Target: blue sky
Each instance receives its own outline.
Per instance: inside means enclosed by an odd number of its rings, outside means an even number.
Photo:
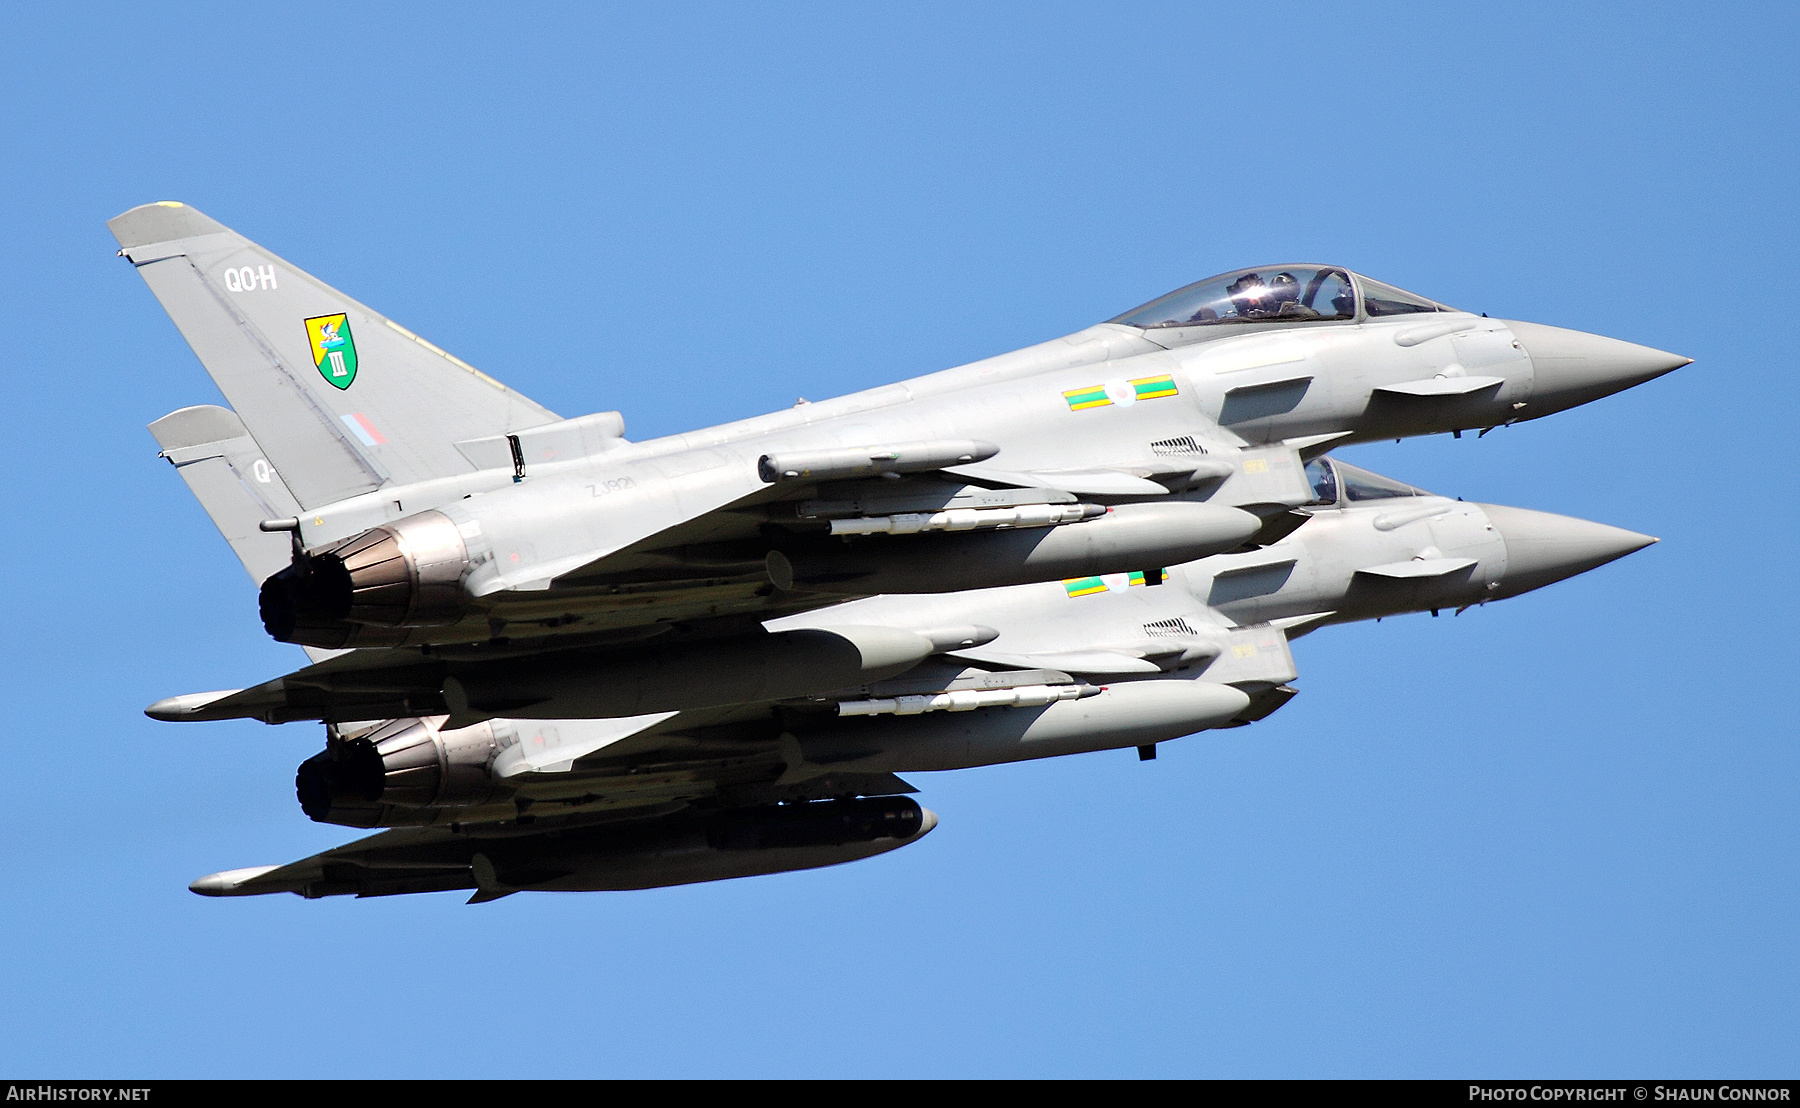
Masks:
[[[201,6],[158,11],[65,5],[15,11],[0,89],[10,482],[5,483],[3,684],[12,722],[0,923],[0,1072],[24,1076],[1600,1076],[1793,1076],[1800,1058],[1800,756],[1796,756],[1793,526],[1796,16],[1788,4],[1634,5],[873,5]],[[142,426],[217,393],[103,228],[110,215],[157,198],[187,201],[560,412],[622,409],[632,438],[683,430],[931,371],[1069,332],[1213,272],[1285,258],[1333,261],[1474,311],[1601,332],[1697,358],[1682,372],[1586,408],[1486,436],[1357,447],[1349,459],[1442,493],[1573,514],[1662,536],[1662,544],[1584,577],[1455,619],[1412,617],[1316,633],[1297,645],[1303,695],[1258,726],[1171,743],[1148,765],[1126,751],[916,778],[942,826],[916,847],[836,870],[633,894],[525,895],[470,908],[455,894],[370,901],[203,900],[184,885],[214,869],[291,860],[353,836],[306,820],[292,798],[293,767],[321,744],[317,725],[156,725],[139,711],[162,695],[264,680],[299,660],[259,629],[253,588]]]

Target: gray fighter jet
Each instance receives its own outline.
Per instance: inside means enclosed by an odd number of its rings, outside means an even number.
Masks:
[[[895,385],[685,435],[631,444],[616,413],[561,419],[190,208],[167,202],[127,211],[109,226],[232,405],[175,411],[150,429],[261,586],[261,619],[274,637],[306,646],[313,665],[253,688],[173,697],[148,709],[155,719],[325,720],[329,745],[298,773],[302,806],[317,820],[394,830],[290,866],[218,874],[194,883],[204,893],[379,894],[473,887],[481,900],[523,889],[634,888],[833,864],[913,842],[936,822],[895,774],[1136,745],[1260,719],[1293,695],[1289,637],[1326,623],[1496,600],[1593,567],[1654,540],[1592,523],[1435,497],[1322,456],[1340,443],[1505,425],[1590,401],[1685,365],[1688,359],[1580,332],[1474,316],[1328,265],[1265,266],[1204,281],[1066,338]]]

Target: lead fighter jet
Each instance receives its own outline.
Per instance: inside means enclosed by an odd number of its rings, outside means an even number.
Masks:
[[[169,697],[146,710],[157,720],[323,720],[328,742],[296,775],[301,804],[313,819],[386,831],[296,864],[214,873],[191,886],[203,894],[374,895],[468,888],[482,901],[519,891],[639,888],[813,867],[866,857],[916,840],[936,824],[898,774],[1122,747],[1153,757],[1157,742],[1261,719],[1294,695],[1290,639],[1325,624],[1497,600],[1597,566],[1655,540],[1600,524],[1435,496],[1326,457],[1336,445],[1419,434],[1488,429],[1577,406],[1676,369],[1689,359],[1590,334],[1469,314],[1330,265],[1274,265],[1210,278],[1065,338],[873,390],[686,434],[632,443],[616,411],[564,420],[189,207],[167,201],[127,211],[108,225],[231,405],[183,408],[151,424],[152,433],[258,583],[264,628],[307,651],[311,665],[253,687]]]

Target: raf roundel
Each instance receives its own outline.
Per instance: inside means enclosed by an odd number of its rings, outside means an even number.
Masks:
[[[1111,406],[1127,407],[1141,400],[1164,398],[1179,395],[1171,374],[1129,380],[1117,379],[1102,384],[1064,391],[1062,395],[1072,412],[1095,408]]]

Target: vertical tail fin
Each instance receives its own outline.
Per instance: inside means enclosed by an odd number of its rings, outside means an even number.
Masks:
[[[151,423],[149,429],[162,449],[161,456],[173,464],[256,584],[288,566],[292,554],[289,534],[262,532],[260,522],[299,515],[299,504],[234,411],[211,405],[182,408]],[[340,652],[305,646],[306,654],[316,662]]]
[[[286,533],[263,533],[258,526],[261,521],[294,516],[300,511],[296,501],[234,412],[215,405],[182,408],[151,423],[149,429],[163,450],[161,456],[173,464],[257,584],[289,565],[291,541]]]
[[[550,412],[190,207],[165,201],[135,208],[109,221],[108,226],[230,403],[241,423],[302,510],[382,487],[468,472],[475,467],[454,446],[459,441],[498,436],[558,419]]]

